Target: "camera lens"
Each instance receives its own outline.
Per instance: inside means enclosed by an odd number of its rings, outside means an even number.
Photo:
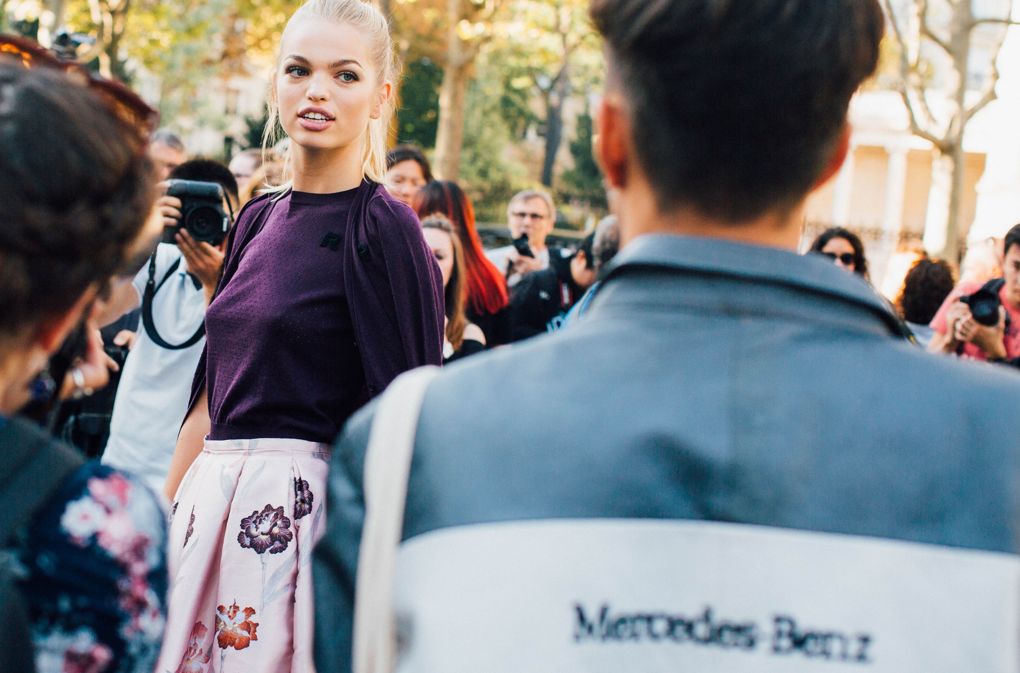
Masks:
[[[217,244],[223,239],[223,215],[217,209],[207,206],[198,206],[187,216],[186,229],[195,240]]]

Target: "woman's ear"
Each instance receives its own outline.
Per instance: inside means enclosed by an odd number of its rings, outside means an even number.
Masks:
[[[393,94],[393,84],[389,81],[384,81],[380,86],[378,90],[376,100],[370,115],[371,119],[381,119],[383,106],[389,101]]]

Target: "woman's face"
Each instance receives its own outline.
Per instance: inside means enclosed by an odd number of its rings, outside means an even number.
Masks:
[[[426,183],[423,171],[418,162],[412,159],[408,159],[395,164],[388,170],[385,177],[387,189],[394,197],[410,206],[417,194]]]
[[[822,248],[820,252],[834,261],[837,266],[851,272],[856,272],[855,261],[855,252],[853,247],[850,242],[839,236],[828,241]]]
[[[449,234],[439,229],[429,227],[422,230],[426,241],[432,250],[441,270],[444,289],[452,276],[454,262],[454,254],[452,241]]]
[[[300,17],[287,27],[281,45],[281,60],[274,77],[274,83],[281,125],[294,144],[310,151],[345,149],[354,146],[360,148],[370,119],[380,117],[382,105],[388,97],[391,86],[389,82],[378,83],[378,74],[370,57],[369,38],[352,25]]]

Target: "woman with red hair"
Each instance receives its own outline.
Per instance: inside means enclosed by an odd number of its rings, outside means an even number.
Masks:
[[[466,314],[469,320],[480,327],[484,334],[489,347],[511,342],[511,327],[508,306],[508,296],[505,279],[485,255],[476,228],[473,207],[462,189],[454,181],[438,180],[429,183],[419,191],[415,199],[415,209],[422,220],[434,212],[445,215],[453,224],[463,247],[466,270],[467,300]]]

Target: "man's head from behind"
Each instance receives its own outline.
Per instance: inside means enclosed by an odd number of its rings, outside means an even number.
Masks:
[[[658,214],[688,210],[716,223],[735,225],[796,208],[816,184],[837,169],[845,151],[847,110],[851,96],[875,68],[885,21],[877,0],[762,0],[752,3],[729,0],[592,0],[591,13],[596,26],[606,39],[609,74],[606,95],[600,114],[599,154],[611,186],[623,191],[644,183]]]

